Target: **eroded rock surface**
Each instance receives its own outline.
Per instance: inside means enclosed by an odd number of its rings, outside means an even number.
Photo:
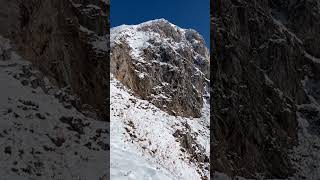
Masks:
[[[2,15],[0,19],[3,28],[0,32],[5,35],[9,34],[11,39],[15,40],[16,47],[23,56],[50,78],[49,80],[60,87],[70,87],[73,94],[79,97],[82,105],[89,104],[103,119],[107,119],[107,111],[106,100],[108,96],[109,66],[109,19],[108,15],[109,9],[109,1],[96,0],[92,1],[82,0],[59,0],[55,1],[49,0],[33,0],[31,1],[9,1],[10,8],[5,10],[1,10]],[[5,19],[6,15],[11,18]]]
[[[203,104],[203,96],[206,92],[206,86],[209,81],[209,54],[203,39],[198,33],[193,30],[180,28],[163,19],[146,22],[138,25],[128,26],[124,25],[111,29],[111,72],[119,80],[135,92],[138,96],[151,102],[160,108],[174,115],[178,115],[188,117],[200,117]]]

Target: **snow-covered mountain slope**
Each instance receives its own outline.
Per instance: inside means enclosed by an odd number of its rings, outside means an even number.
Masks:
[[[209,59],[208,50],[201,36],[193,30],[183,29],[163,19],[149,21],[136,25],[123,25],[111,29],[111,105],[110,109],[111,115],[111,177],[117,179],[186,179],[190,180],[209,179],[209,154],[210,150],[209,119],[209,106],[207,102],[209,98],[206,87],[209,82]]]
[[[156,178],[160,179],[165,175],[173,179],[208,179],[209,173],[209,122],[209,109],[206,103],[203,109],[203,116],[200,118],[185,118],[172,116],[162,111],[147,101],[135,97],[131,91],[127,89],[118,81],[112,77],[111,82],[111,147],[111,178],[118,179],[141,179]]]
[[[63,92],[50,83],[47,79],[28,62],[11,50],[9,41],[0,36],[0,176],[2,180],[45,179],[62,179],[79,180],[108,179],[108,171],[109,163],[108,158],[109,145],[107,144],[109,135],[108,126],[107,122],[98,121],[83,115],[78,111],[69,103],[67,95],[62,96]]]

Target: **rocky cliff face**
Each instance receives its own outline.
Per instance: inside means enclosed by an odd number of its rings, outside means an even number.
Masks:
[[[203,103],[203,96],[206,91],[206,85],[209,81],[209,54],[203,39],[198,33],[193,30],[182,29],[174,25],[163,19],[143,23],[139,25],[128,26],[124,25],[111,29],[111,71],[115,76],[119,80],[135,92],[138,96],[151,102],[158,107],[174,115],[178,115],[188,117],[200,117]]]
[[[201,36],[195,31],[180,28],[163,19],[149,21],[138,25],[123,25],[111,29],[111,89],[110,111],[111,147],[111,179],[126,179],[130,177],[137,179],[143,177],[149,179],[209,179],[209,147],[209,97],[207,88],[209,81],[209,53]],[[136,153],[141,156],[136,158]]]
[[[25,58],[29,60],[43,72],[50,77],[52,82],[62,87],[69,86],[74,94],[80,97],[80,104],[87,104],[96,109],[98,114],[104,119],[107,119],[106,100],[108,96],[107,90],[109,78],[109,24],[108,15],[109,1],[105,0],[96,0],[92,1],[80,0],[60,0],[56,1],[48,0],[35,0],[33,1],[10,1],[13,7],[11,10],[3,11],[5,17],[13,14],[12,18],[14,21],[15,26],[10,23],[10,19],[1,18],[4,27],[10,27],[10,33],[13,32],[12,39],[16,40],[17,48]],[[85,109],[83,105],[77,109]]]
[[[14,44],[0,35],[0,124],[0,163],[1,167],[0,172],[1,179],[17,179],[21,180],[32,179],[82,179],[86,180],[97,179],[105,180],[109,179],[109,135],[108,122],[95,119],[90,117],[74,108],[70,103],[74,101],[74,97],[68,95],[69,89],[60,89],[50,82],[46,76],[28,61],[18,55],[10,45]]]
[[[310,159],[316,158],[312,154],[320,152],[316,149],[306,150],[301,147],[316,145],[317,141],[305,142],[305,137],[319,138],[314,135],[310,135],[310,131],[320,128],[317,123],[319,105],[317,100],[319,87],[318,82],[319,70],[319,35],[320,29],[318,21],[320,17],[320,11],[319,2],[315,0],[302,1],[294,0],[269,1],[265,0],[254,1],[250,0],[237,1],[227,0],[213,0],[211,4],[212,46],[211,55],[213,64],[211,77],[213,90],[211,102],[213,106],[211,114],[213,119],[211,126],[212,154],[211,162],[213,169],[212,173],[219,171],[233,176],[237,175],[254,178],[260,177],[277,178],[286,178],[290,177],[303,178],[319,178],[316,173],[320,164],[315,162],[307,163],[302,159],[302,153]],[[313,168],[306,173],[304,167],[310,167],[312,163]]]
[[[142,177],[149,179],[154,179],[177,180],[175,179],[205,180],[209,180],[209,158],[210,146],[209,141],[210,133],[209,118],[210,108],[208,102],[205,103],[200,118],[187,118],[179,116],[172,116],[158,108],[151,103],[138,97],[130,90],[112,76],[110,86],[110,96],[111,94],[110,103],[110,127],[111,141],[110,145],[111,149],[110,153],[111,163],[110,169],[111,179],[128,179],[129,176],[136,180]]]
[[[0,175],[2,179],[97,179],[106,180],[110,178],[109,170],[110,162],[109,155],[110,145],[109,122],[100,120],[107,120],[108,110],[105,103],[108,97],[109,73],[109,28],[108,15],[109,1],[105,0],[101,1],[36,0],[26,1],[14,0],[10,1],[0,0],[0,112]]]

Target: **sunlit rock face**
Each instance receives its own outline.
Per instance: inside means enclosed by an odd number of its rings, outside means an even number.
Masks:
[[[187,117],[200,117],[203,104],[203,99],[207,91],[206,89],[209,82],[209,52],[202,37],[196,31],[189,29],[183,29],[176,26],[163,19],[149,21],[138,25],[124,25],[117,27],[111,29],[111,71],[115,76],[119,80],[132,90],[139,96],[144,99],[148,100],[158,107],[172,114]]]

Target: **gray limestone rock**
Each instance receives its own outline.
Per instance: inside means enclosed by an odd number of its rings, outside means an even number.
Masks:
[[[122,26],[111,29],[111,72],[115,77],[132,90],[138,96],[151,102],[158,107],[172,114],[187,117],[200,117],[203,104],[203,95],[205,94],[206,88],[209,82],[209,53],[203,39],[197,32],[180,28],[163,19],[155,20],[132,26]]]

